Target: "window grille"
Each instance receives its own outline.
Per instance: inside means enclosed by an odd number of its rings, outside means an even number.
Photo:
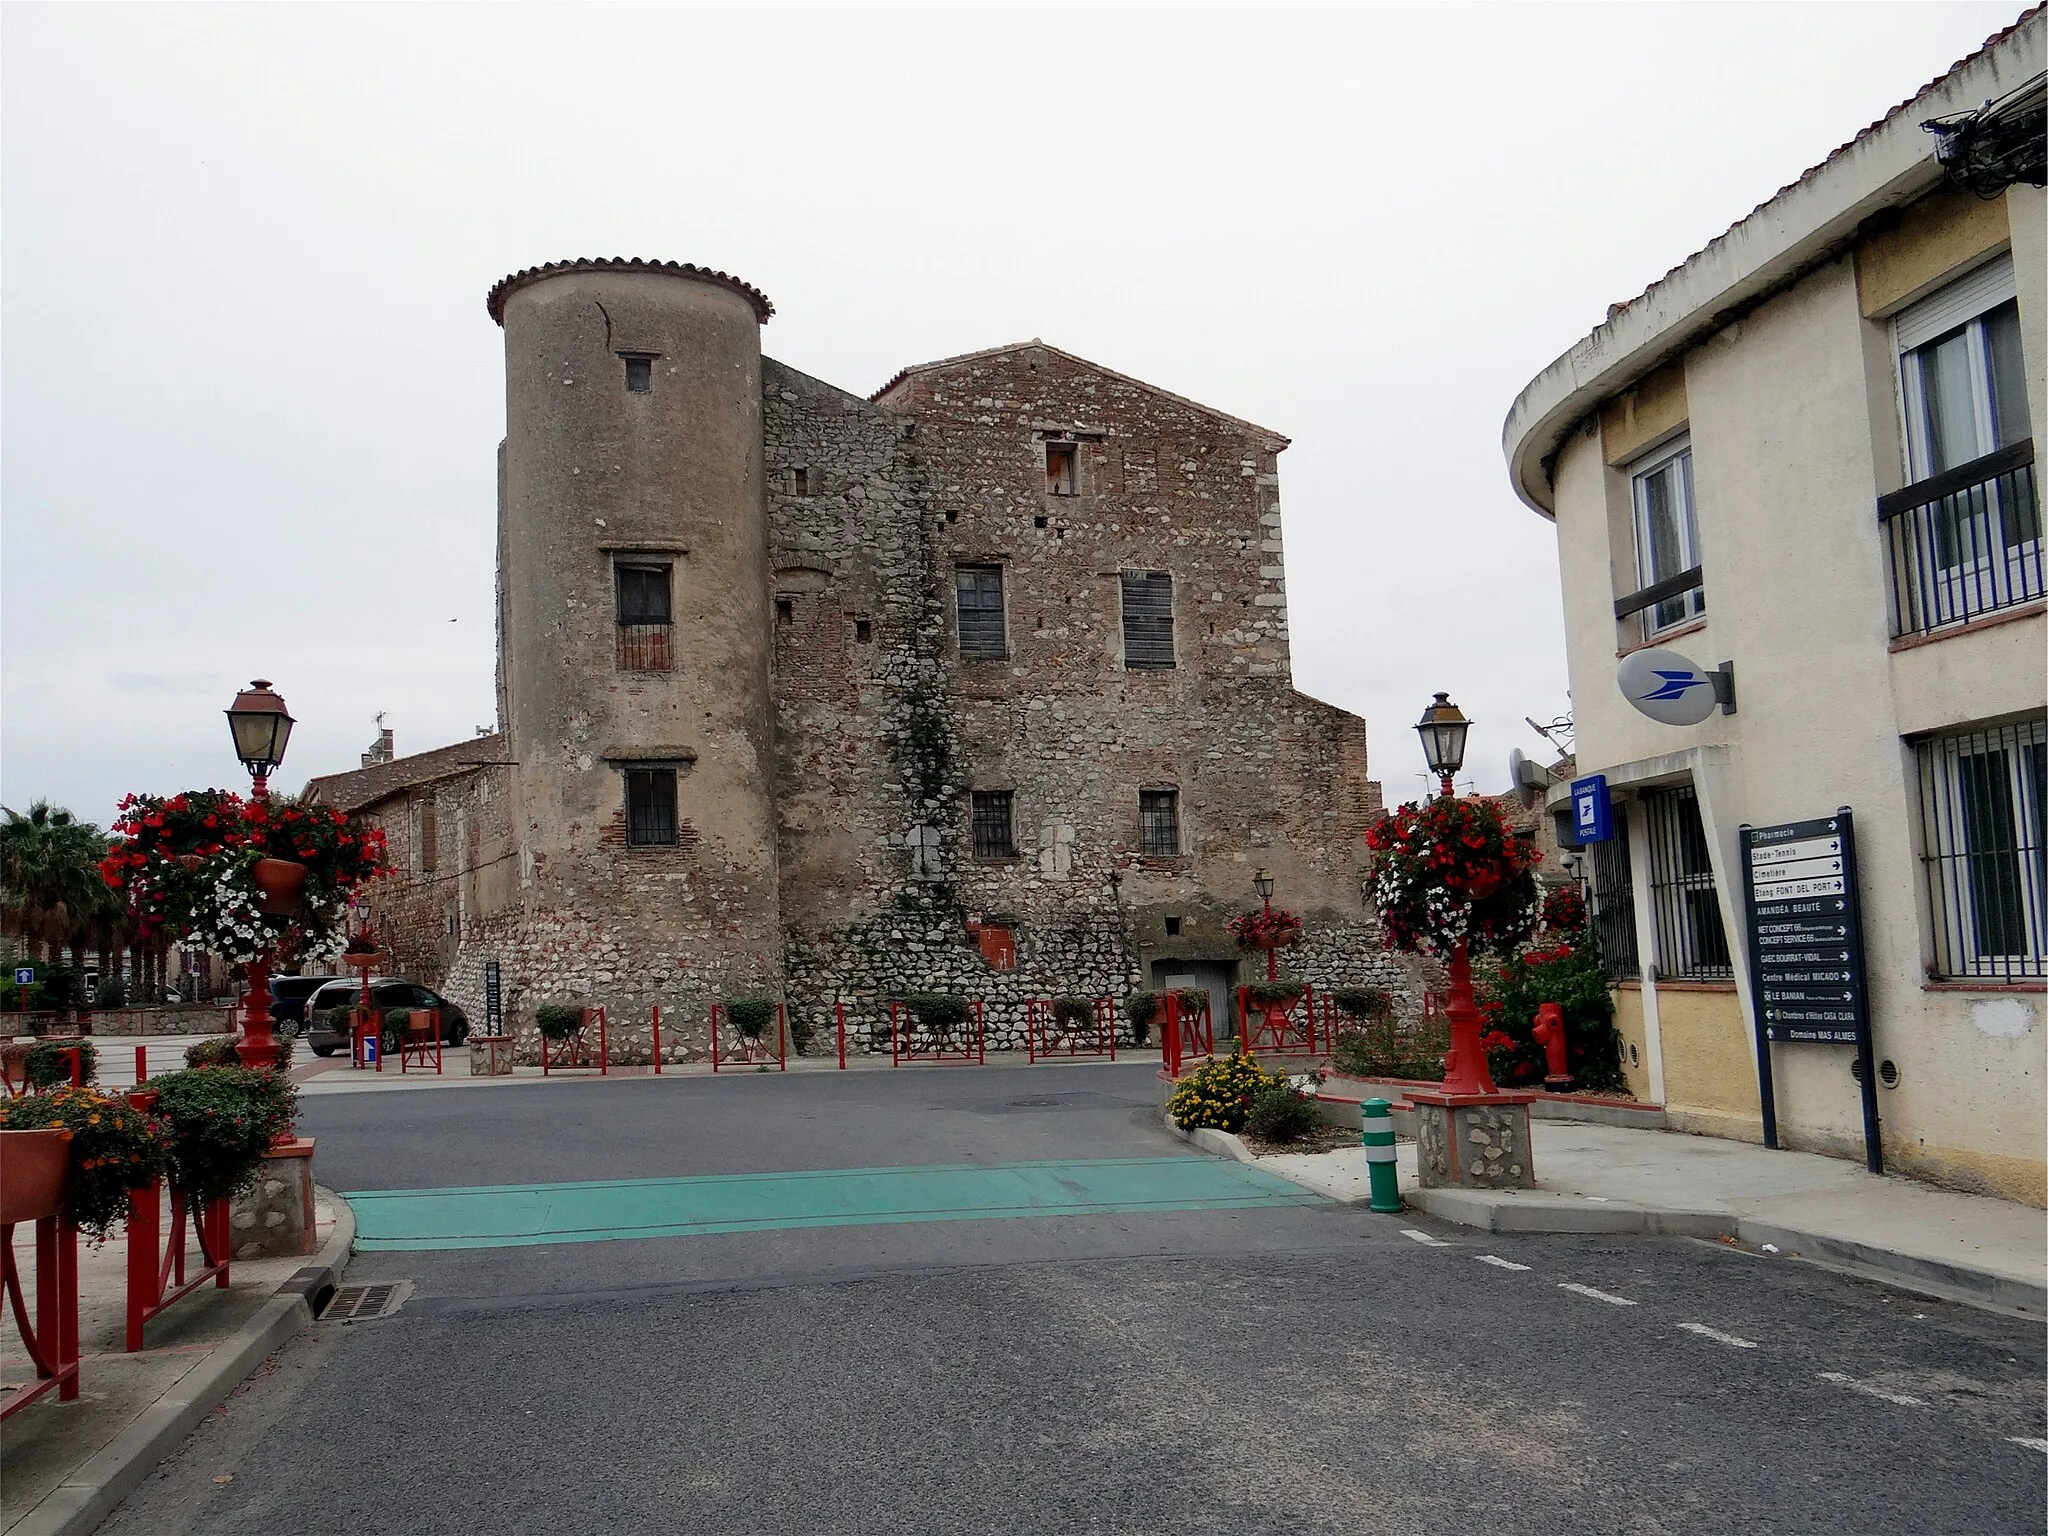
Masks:
[[[1168,572],[1123,572],[1121,584],[1125,666],[1127,670],[1172,669],[1175,665],[1172,612],[1172,578]]]
[[[1177,809],[1177,791],[1173,790],[1140,791],[1139,803],[1141,850],[1145,856],[1177,856],[1181,851]]]
[[[672,666],[671,566],[667,564],[620,564],[615,567],[617,614],[617,668],[626,671],[669,671]]]
[[[1647,819],[1651,864],[1649,882],[1655,926],[1655,965],[1659,980],[1732,980],[1732,961],[1720,912],[1712,861],[1695,790],[1690,786],[1645,792],[1641,802]]]
[[[671,768],[631,769],[625,771],[628,847],[672,846],[677,840],[677,803],[675,770]]]
[[[964,659],[1003,659],[1007,656],[1002,568],[998,566],[964,566],[956,568],[956,587],[960,653]]]
[[[2048,723],[2036,720],[1937,736],[1917,743],[1923,829],[1923,858],[1933,922],[1936,971],[1944,977],[2038,977],[2048,974],[2048,917],[2044,917],[2044,892],[2048,892]]]
[[[1005,858],[1015,854],[1012,817],[1013,791],[974,791],[971,795],[973,851],[976,858]]]
[[[1612,981],[1639,979],[1640,969],[1634,902],[1632,861],[1628,837],[1627,809],[1625,803],[1613,806],[1613,837],[1589,846],[1592,894],[1591,908],[1592,924],[1605,975]]]

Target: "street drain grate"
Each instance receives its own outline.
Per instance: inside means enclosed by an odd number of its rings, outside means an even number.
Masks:
[[[395,1282],[386,1284],[352,1285],[337,1288],[319,1320],[325,1322],[352,1322],[369,1320],[390,1315],[403,1303],[412,1288],[410,1282]]]

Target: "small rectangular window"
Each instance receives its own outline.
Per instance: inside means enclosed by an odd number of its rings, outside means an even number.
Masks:
[[[628,847],[646,847],[672,845],[677,842],[677,814],[676,771],[672,768],[646,768],[625,770]]]
[[[776,620],[779,627],[787,627],[794,623],[794,600],[786,597],[777,597],[774,604]]]
[[[620,563],[614,567],[617,614],[616,666],[623,671],[671,671],[671,582],[672,568],[668,564]]]
[[[963,659],[1003,659],[1007,656],[1002,566],[963,566],[955,570],[960,653]]]
[[[1700,565],[1693,491],[1692,456],[1687,441],[1662,450],[1647,465],[1633,470],[1632,481],[1639,587],[1648,588]],[[1644,614],[1645,637],[1687,622],[1706,611],[1703,586],[1653,604]]]
[[[810,473],[807,467],[797,466],[789,470],[789,494],[799,497],[807,497],[811,495]]]
[[[1078,449],[1074,443],[1048,443],[1045,447],[1047,488],[1049,494],[1056,496],[1075,496],[1078,492]]]
[[[417,863],[421,873],[431,874],[437,870],[438,860],[437,812],[435,802],[428,800],[419,805],[418,820]]]
[[[1124,572],[1122,574],[1122,618],[1124,638],[1124,665],[1129,670],[1171,669],[1175,666],[1172,609],[1172,579],[1168,572]]]
[[[1161,857],[1177,856],[1181,852],[1177,805],[1177,790],[1144,790],[1139,795],[1141,850],[1146,856]]]
[[[1013,791],[974,791],[971,796],[973,851],[976,858],[1006,858],[1014,855],[1013,820]]]
[[[1164,924],[1165,932],[1168,937],[1176,937],[1180,935],[1182,919],[1176,915],[1169,915],[1164,918]]]
[[[651,393],[652,367],[652,355],[635,355],[629,354],[624,356],[626,386],[629,392],[640,393]]]
[[[856,643],[866,644],[872,642],[872,622],[867,619],[857,619],[854,626]]]

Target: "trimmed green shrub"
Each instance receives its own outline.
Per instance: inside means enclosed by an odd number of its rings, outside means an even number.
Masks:
[[[1332,990],[1330,995],[1338,1011],[1347,1018],[1360,1021],[1370,1021],[1390,1016],[1394,1009],[1394,1000],[1391,994],[1383,989],[1371,988],[1341,987]]]
[[[185,1061],[188,1068],[219,1066],[239,1066],[241,1062],[237,1049],[238,1041],[236,1035],[222,1035],[198,1042],[186,1049]]]
[[[1309,1136],[1321,1122],[1316,1101],[1284,1077],[1273,1077],[1258,1091],[1245,1118],[1245,1131],[1269,1143],[1291,1143]]]
[[[1054,1022],[1062,1029],[1070,1032],[1091,1027],[1094,1023],[1094,1005],[1091,999],[1068,996],[1054,999],[1051,1004],[1051,1015]]]
[[[916,1024],[935,1032],[949,1032],[965,1023],[969,1016],[969,1002],[964,996],[947,993],[913,993],[900,1000]]]
[[[1205,1062],[1180,1082],[1169,1099],[1168,1111],[1178,1128],[1189,1130],[1205,1127],[1235,1132],[1243,1128],[1253,1103],[1273,1077],[1258,1066],[1255,1056],[1238,1054]]]
[[[1441,1018],[1408,1024],[1390,1012],[1339,1031],[1332,1052],[1332,1064],[1337,1071],[1357,1077],[1386,1077],[1433,1081],[1442,1080],[1444,1056],[1449,1044],[1448,1021]]]
[[[551,1040],[558,1041],[566,1039],[578,1032],[583,1024],[584,1008],[579,1004],[550,1003],[541,1005],[536,1011],[536,1026],[541,1034]]]
[[[1245,990],[1250,1002],[1257,1005],[1278,1004],[1290,1004],[1301,996],[1305,989],[1304,982],[1284,978],[1273,981],[1259,981],[1248,984]]]
[[[724,1000],[723,1005],[727,1018],[738,1033],[750,1041],[759,1041],[767,1031],[775,1016],[776,1004],[772,999],[758,998],[734,998]]]
[[[80,1071],[84,1082],[90,1084],[97,1081],[97,1048],[88,1038],[43,1038],[30,1048],[23,1060],[23,1071],[26,1084],[33,1089],[50,1089],[71,1084],[71,1069],[68,1047],[79,1050]]]

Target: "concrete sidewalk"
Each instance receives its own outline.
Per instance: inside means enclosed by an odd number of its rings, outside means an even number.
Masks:
[[[1859,1165],[1827,1157],[1681,1133],[1536,1119],[1530,1128],[1539,1189],[1500,1192],[1419,1188],[1413,1143],[1399,1146],[1400,1186],[1409,1205],[1440,1218],[1492,1231],[1722,1236],[1934,1294],[2038,1318],[2048,1315],[2048,1213],[2030,1206],[1938,1189],[1906,1178],[1872,1176]],[[1363,1148],[1347,1147],[1330,1153],[1262,1156],[1256,1165],[1342,1202],[1363,1202],[1369,1194]]]
[[[302,1268],[325,1267],[338,1280],[354,1238],[354,1218],[345,1201],[323,1189],[317,1192],[317,1255],[233,1263],[225,1290],[210,1283],[180,1300],[147,1325],[142,1352],[124,1352],[127,1245],[121,1236],[97,1246],[80,1243],[80,1397],[66,1404],[50,1393],[8,1420],[0,1444],[0,1532],[7,1536],[66,1536],[90,1531],[276,1348],[311,1319],[308,1297],[292,1285]],[[10,1321],[0,1339],[0,1382],[33,1381],[33,1368]],[[17,1233],[17,1260],[32,1243],[32,1228]],[[33,1262],[23,1276],[33,1316]]]

